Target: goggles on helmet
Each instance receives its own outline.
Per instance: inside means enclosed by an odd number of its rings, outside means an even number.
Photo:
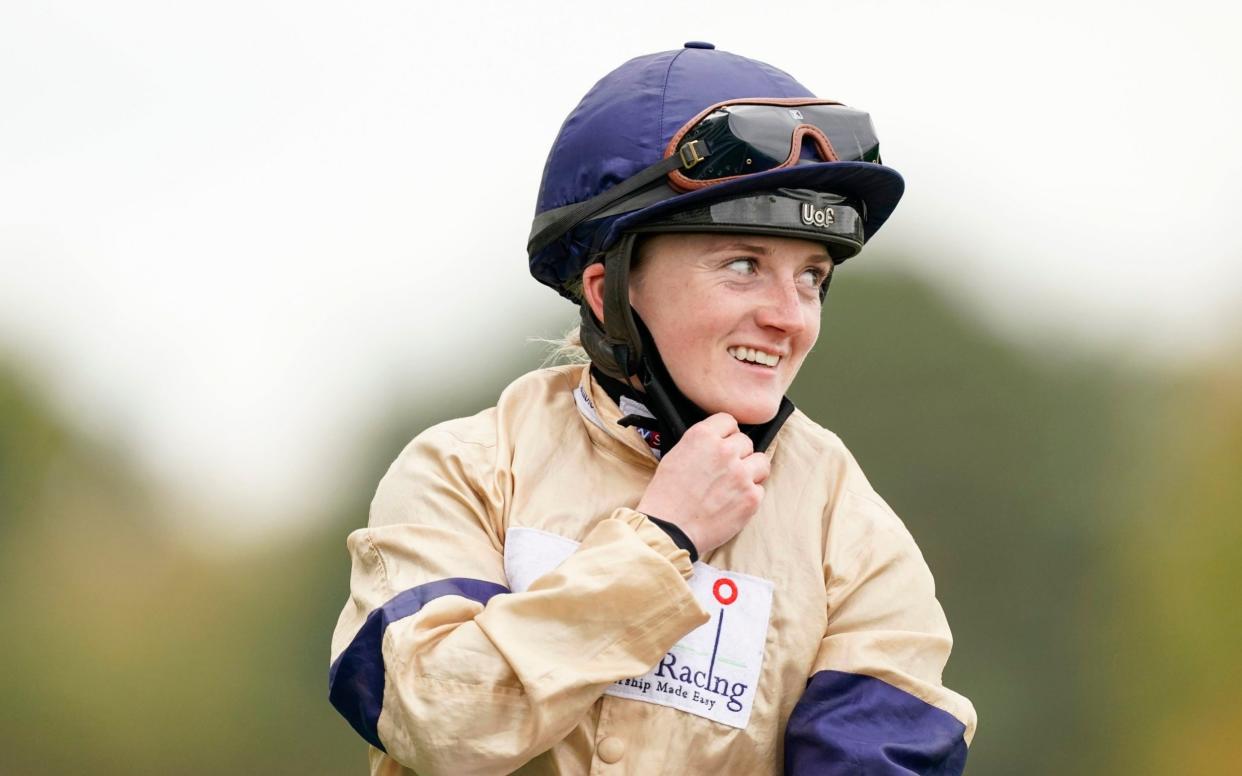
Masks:
[[[790,166],[799,162],[803,142],[810,140],[823,161],[860,161],[880,163],[878,139],[868,114],[833,101],[795,98],[763,100],[730,100],[708,107],[674,135],[665,151],[665,159],[677,154],[683,164],[669,173],[670,184],[683,191],[698,189],[745,175]]]
[[[671,187],[684,192],[699,189],[740,177],[798,164],[804,140],[810,140],[824,161],[859,161],[880,163],[878,142],[869,114],[834,102],[812,98],[783,99],[737,99],[714,104],[686,123],[672,138],[662,160],[592,198],[536,215],[527,249],[533,255],[578,225],[608,211],[615,212],[618,204],[666,177]]]

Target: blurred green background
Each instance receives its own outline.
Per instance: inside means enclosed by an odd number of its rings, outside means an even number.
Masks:
[[[899,273],[847,273],[832,287],[821,340],[795,386],[794,399],[810,416],[842,435],[880,492],[911,527],[932,568],[957,641],[945,682],[974,700],[981,722],[967,771],[972,774],[1222,774],[1235,759],[1242,726],[1242,673],[1237,670],[1242,624],[1236,596],[1242,585],[1242,378],[1237,351],[1177,371],[1056,344],[1019,346],[1000,339],[924,285]],[[431,422],[488,407],[504,384],[540,361],[531,348],[482,379],[461,386],[445,364],[443,393],[395,390],[384,414],[367,407],[366,454],[341,470],[344,496],[256,543],[213,542],[167,518],[182,497],[157,488],[111,441],[71,425],[43,398],[50,389],[11,357],[0,366],[0,602],[5,634],[0,643],[0,771],[10,774],[364,773],[366,748],[326,701],[329,637],[349,587],[345,534],[364,523],[375,483],[406,441]],[[549,334],[547,321],[529,321],[528,332]]]

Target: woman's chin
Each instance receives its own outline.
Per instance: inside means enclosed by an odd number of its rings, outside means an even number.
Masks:
[[[747,400],[724,401],[719,404],[720,408],[710,412],[724,412],[729,414],[741,425],[754,425],[766,423],[773,419],[779,410],[780,402],[779,396],[775,401],[756,401],[752,396]]]
[[[750,413],[741,413],[733,414],[739,425],[757,425],[766,423],[772,420],[775,416],[778,408],[774,408],[769,411],[756,412]]]

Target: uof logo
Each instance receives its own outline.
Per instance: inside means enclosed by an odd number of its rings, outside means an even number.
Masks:
[[[818,208],[808,202],[804,202],[801,206],[801,219],[804,224],[826,228],[835,223],[835,214],[833,209],[828,207]]]

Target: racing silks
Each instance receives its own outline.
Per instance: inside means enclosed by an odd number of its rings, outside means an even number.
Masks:
[[[622,412],[580,365],[535,371],[509,385],[494,408],[427,429],[405,448],[379,484],[367,527],[350,534],[351,594],[332,637],[330,701],[368,743],[372,774],[937,774],[960,774],[976,724],[971,702],[941,685],[952,639],[929,571],[909,532],[872,488],[839,438],[795,411],[768,450],[772,465],[761,509],[741,533],[694,564],[656,525],[634,510],[658,463],[637,430],[616,425]]]

